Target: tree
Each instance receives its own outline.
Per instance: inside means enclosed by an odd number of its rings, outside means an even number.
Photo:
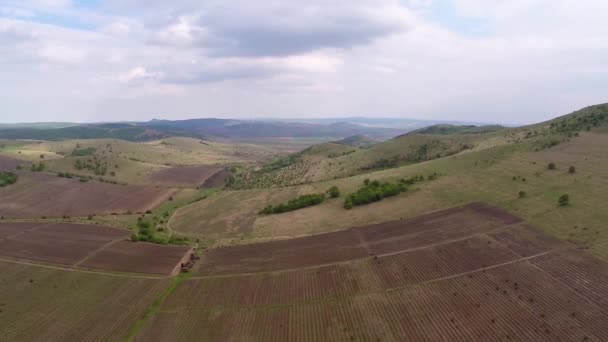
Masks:
[[[338,187],[336,186],[331,186],[327,191],[327,192],[331,198],[338,198],[340,195],[340,191]]]
[[[565,206],[569,205],[570,201],[569,195],[567,194],[563,194],[565,195],[560,196],[558,200],[558,204],[561,206]]]
[[[568,172],[572,174],[576,172],[576,168],[574,166],[570,166]]]
[[[556,164],[552,162],[550,163],[549,163],[547,168],[550,170],[555,170],[556,168]]]
[[[344,207],[344,208],[348,210],[348,209],[352,209],[353,207],[353,203],[351,199],[352,198],[348,198],[345,200]]]

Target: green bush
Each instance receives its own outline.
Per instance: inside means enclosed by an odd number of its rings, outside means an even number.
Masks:
[[[345,199],[344,208],[349,209],[355,206],[363,205],[382,200],[386,197],[394,196],[407,190],[406,184],[402,182],[396,183],[381,183],[377,181],[370,181],[366,179],[363,186],[356,192],[350,195]]]
[[[18,179],[18,177],[15,173],[9,172],[0,172],[0,187],[4,187],[16,183]]]
[[[568,172],[572,174],[576,172],[576,168],[574,166],[570,166]]]
[[[547,168],[550,170],[555,170],[556,168],[556,164],[552,162],[548,164]]]
[[[299,209],[316,205],[322,203],[325,199],[325,194],[311,194],[307,195],[302,195],[295,199],[290,200],[286,203],[280,204],[276,206],[267,206],[258,213],[262,215],[277,214],[282,213]]]
[[[30,170],[33,172],[40,172],[44,170],[45,168],[45,164],[41,162],[37,164],[35,164],[35,163],[31,165]]]
[[[93,155],[96,150],[95,148],[91,147],[87,148],[81,149],[74,149],[71,154],[71,156],[75,157],[84,156],[89,156]]]
[[[558,198],[558,204],[561,206],[565,206],[569,205],[570,201],[569,195],[568,194],[564,194]]]
[[[331,198],[338,198],[340,195],[340,191],[338,187],[336,186],[331,186],[327,191],[327,192]]]
[[[524,191],[520,191],[519,194],[519,198],[523,198],[526,197],[527,193]]]

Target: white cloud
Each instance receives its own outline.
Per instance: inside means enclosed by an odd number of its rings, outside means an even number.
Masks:
[[[120,75],[118,78],[121,82],[128,83],[138,83],[148,81],[154,81],[160,78],[161,74],[156,72],[150,72],[144,67],[139,66],[134,68],[133,68],[126,72]]]
[[[0,7],[0,96],[3,102],[0,118],[8,120],[37,120],[85,117],[90,120],[145,119],[162,114],[166,117],[201,116],[238,116],[251,113],[267,116],[390,115],[513,122],[540,120],[596,102],[608,101],[605,62],[608,58],[608,27],[605,23],[608,2],[600,0],[451,0],[456,12],[436,16],[457,22],[430,21],[436,4],[430,0],[316,0],[304,2],[277,0],[258,2],[239,0],[201,2],[193,0],[107,1],[95,8],[83,8],[70,1],[8,1]],[[447,28],[481,18],[489,29],[471,37]]]

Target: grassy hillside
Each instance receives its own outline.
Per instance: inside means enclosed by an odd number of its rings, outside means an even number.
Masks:
[[[466,152],[507,144],[511,141],[505,134],[496,132],[483,134],[443,135],[431,135],[425,134],[403,135],[387,141],[370,146],[353,146],[337,142],[315,145],[303,151],[281,159],[260,168],[254,168],[247,171],[237,184],[236,188],[263,188],[275,186],[289,186],[346,177],[413,164]]]
[[[458,125],[442,124],[438,124],[424,128],[413,131],[406,134],[467,134],[486,133],[499,131],[505,129],[505,127],[498,125],[477,126],[471,125]]]
[[[134,184],[146,184],[150,182],[147,176],[159,170],[178,165],[236,165],[270,160],[276,153],[271,146],[265,147],[249,144],[222,143],[184,137],[173,137],[160,140],[145,142],[136,142],[114,139],[91,139],[52,141],[7,141],[0,144],[0,153],[19,159],[45,163],[47,171],[67,173],[96,177],[102,177],[109,180]]]
[[[215,195],[178,212],[171,224],[173,229],[194,234],[206,234],[207,221],[215,223],[212,243],[228,244],[298,236],[342,229],[354,226],[414,216],[424,212],[474,201],[483,201],[512,210],[542,230],[601,256],[608,257],[608,231],[603,223],[608,222],[608,213],[602,208],[608,201],[608,178],[604,176],[608,161],[608,135],[605,118],[590,127],[578,125],[570,128],[573,124],[608,116],[608,106],[589,108],[571,115],[545,123],[486,135],[473,141],[474,147],[461,153],[394,168],[347,177],[282,188],[238,191]],[[442,175],[436,181],[417,184],[401,195],[347,211],[343,207],[343,197],[359,188],[365,178],[392,181],[417,175],[427,175],[433,173]],[[255,213],[265,206],[275,204],[277,198],[292,198],[300,194],[323,192],[333,185],[338,186],[343,194],[341,198],[329,200],[320,205],[278,215],[260,216]],[[570,205],[559,206],[558,198],[565,194],[570,196]],[[224,210],[209,210],[205,208],[225,208],[231,207],[229,218]],[[397,145],[399,138],[383,147]],[[550,162],[556,165],[554,170],[549,169]],[[364,153],[369,150],[359,150],[354,153]],[[428,136],[412,135],[420,139]]]

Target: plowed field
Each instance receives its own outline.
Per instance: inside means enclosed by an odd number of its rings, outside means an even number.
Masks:
[[[65,223],[0,223],[0,258],[15,260],[26,260],[75,267],[124,272],[157,274],[168,275],[173,273],[190,249],[186,246],[168,246],[144,243],[133,243],[125,240],[131,232],[125,230],[93,225],[85,225]]]
[[[174,190],[139,186],[117,185],[95,181],[81,182],[77,179],[67,179],[51,175],[26,172],[19,172],[19,182],[11,187],[0,188],[0,215],[5,217],[24,218],[35,218],[43,216],[51,217],[72,216],[84,216],[92,214],[106,214],[132,212],[144,212],[159,205],[171,196]]]
[[[138,336],[139,341],[189,340],[330,341],[362,340],[367,341],[608,341],[608,265],[536,230],[509,213],[483,204],[472,205],[429,214],[417,218],[293,240],[211,250],[197,277],[187,280],[169,296],[157,314],[147,322]]]

